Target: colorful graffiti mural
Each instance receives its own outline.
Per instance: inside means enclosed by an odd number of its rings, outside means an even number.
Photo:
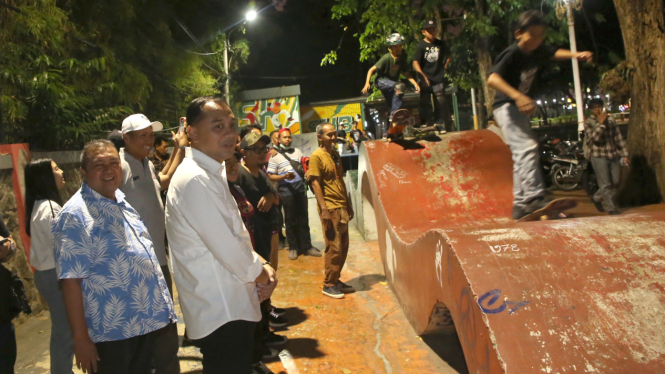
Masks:
[[[302,129],[304,133],[315,132],[317,125],[321,123],[330,122],[337,129],[341,129],[348,133],[354,128],[365,130],[364,123],[362,103],[353,103],[351,104],[330,105],[320,106],[304,106],[302,109]]]
[[[289,128],[292,134],[297,134],[301,133],[299,100],[297,96],[286,97],[243,102],[239,104],[236,113],[240,127],[251,124],[260,124],[264,132],[268,133],[281,128]]]

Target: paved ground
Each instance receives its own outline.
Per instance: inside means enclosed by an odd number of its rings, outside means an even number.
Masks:
[[[300,257],[296,262],[288,260],[286,251],[280,251],[279,276],[280,284],[273,298],[275,305],[286,308],[289,324],[279,332],[291,339],[283,348],[278,359],[267,364],[276,373],[441,373],[468,373],[457,335],[440,335],[421,338],[415,335],[385,280],[377,242],[363,242],[357,231],[352,229],[350,254],[342,276],[343,280],[356,288],[357,292],[339,301],[321,295],[323,267],[323,258]],[[48,344],[50,333],[49,314],[45,311],[17,329],[19,356],[16,368],[18,374],[39,374],[48,372]],[[195,347],[180,348],[182,373],[201,373],[200,354]],[[310,199],[310,224],[315,246],[323,248],[320,223],[314,209],[314,201]],[[182,337],[184,329],[180,312],[179,332]]]

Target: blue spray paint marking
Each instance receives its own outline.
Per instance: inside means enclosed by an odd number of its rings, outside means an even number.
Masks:
[[[495,289],[488,292],[481,296],[478,300],[478,304],[482,311],[487,314],[497,314],[502,312],[507,309],[509,305],[514,306],[509,309],[511,315],[519,309],[529,304],[529,301],[513,302],[515,301],[503,301],[500,306],[492,307],[498,300],[501,294],[501,289]],[[486,307],[483,306],[483,302],[490,297],[491,297],[487,303]]]

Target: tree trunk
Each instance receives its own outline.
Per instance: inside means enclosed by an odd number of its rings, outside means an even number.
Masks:
[[[662,0],[614,0],[622,31],[627,59],[635,68],[632,82],[631,93],[632,106],[630,110],[631,115],[627,142],[631,157],[645,160],[657,180],[660,193],[659,199],[665,192],[665,127],[663,123],[665,116],[665,50],[665,6]]]
[[[487,113],[492,113],[492,107],[495,94],[494,90],[489,87],[487,83],[489,75],[489,71],[492,65],[492,58],[490,52],[489,45],[490,41],[488,36],[478,36],[475,44],[477,55],[479,71]],[[479,18],[486,15],[487,4],[485,0],[475,0],[475,9],[476,13]]]
[[[479,129],[483,129],[487,128],[487,114],[490,113],[486,111],[485,102],[485,98],[484,90],[480,89],[482,90],[477,90],[478,117],[479,127]]]
[[[492,59],[489,50],[489,42],[488,38],[478,37],[476,44],[476,48],[479,72],[487,113],[492,113],[492,109],[495,93],[493,89],[489,87],[487,83],[489,76],[489,71],[492,66]]]

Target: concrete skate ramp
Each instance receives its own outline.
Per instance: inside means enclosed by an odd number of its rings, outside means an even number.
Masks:
[[[366,142],[360,158],[363,195],[369,196],[376,218],[376,228],[386,275],[390,285],[417,334],[450,330],[453,322],[463,348],[470,373],[665,373],[665,215],[663,211],[516,224],[510,219],[512,194],[512,163],[509,149],[498,136],[487,130],[447,134],[438,142],[420,142],[423,148],[415,149],[385,142]]]

